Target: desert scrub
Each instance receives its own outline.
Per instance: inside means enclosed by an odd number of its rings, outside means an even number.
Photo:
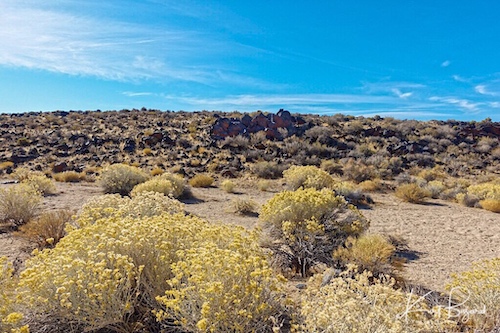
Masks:
[[[337,195],[341,195],[350,203],[356,206],[372,204],[373,202],[370,196],[364,193],[363,190],[353,183],[351,182],[341,181],[343,182],[338,182],[334,184],[333,189]]]
[[[230,202],[230,204],[228,210],[229,212],[241,215],[257,215],[257,212],[258,204],[254,201],[250,199],[235,199]]]
[[[395,288],[395,280],[388,278],[374,278],[368,270],[358,274],[355,269],[350,269],[326,283],[321,283],[322,276],[316,275],[308,283],[308,287],[302,297],[301,313],[304,319],[304,332],[344,333],[357,332],[387,332],[391,333],[438,332],[446,332],[457,326],[455,322],[448,320],[448,314],[445,308],[433,307],[426,302],[425,298]]]
[[[344,247],[340,247],[334,251],[333,257],[341,262],[345,266],[352,264],[356,265],[360,271],[369,270],[375,277],[388,276],[392,277],[398,280],[402,280],[400,273],[403,269],[404,259],[396,257],[396,247],[384,237],[377,234],[371,234],[369,235],[363,235],[358,238],[348,238]]]
[[[23,315],[18,312],[14,312],[16,293],[15,295],[16,282],[14,276],[14,270],[12,265],[6,257],[0,257],[0,332],[21,333],[29,333],[28,325],[22,326]]]
[[[343,197],[335,195],[334,191],[327,189],[318,190],[310,188],[306,189],[301,189],[294,191],[284,191],[275,195],[261,208],[260,219],[272,238],[276,240],[270,246],[275,255],[275,264],[284,271],[306,275],[312,265],[319,262],[326,263],[331,263],[333,250],[345,242],[349,236],[359,236],[368,228],[369,223],[354,206],[347,203]]]
[[[174,325],[188,331],[206,332],[208,327],[220,332],[238,331],[251,333],[262,327],[270,327],[271,316],[280,314],[279,296],[280,280],[268,266],[267,259],[257,242],[258,235],[243,228],[209,223],[196,217],[180,214],[145,217],[117,216],[110,215],[80,229],[73,230],[52,249],[35,252],[33,257],[26,262],[26,269],[20,274],[18,303],[26,308],[26,316],[41,324],[40,331],[65,332],[72,330],[76,332],[105,330],[111,332],[130,332],[139,327],[151,332],[159,332],[162,327]]]
[[[283,176],[287,184],[290,189],[295,190],[301,187],[306,188],[313,188],[319,190],[323,188],[332,188],[334,184],[333,178],[326,172],[314,166],[292,166],[283,172]]]
[[[236,184],[232,181],[228,179],[227,179],[223,181],[220,186],[225,192],[230,193],[234,193],[235,185]]]
[[[283,173],[284,167],[276,162],[261,161],[255,163],[251,166],[251,170],[257,177],[265,179],[276,179],[281,178]]]
[[[424,187],[424,189],[428,191],[430,195],[431,198],[436,199],[440,198],[441,194],[447,189],[446,185],[441,181],[437,180],[430,180]]]
[[[19,182],[26,180],[30,177],[35,176],[42,176],[46,175],[43,172],[39,171],[33,171],[27,168],[21,167],[15,169],[11,176]]]
[[[413,183],[409,184],[404,184],[397,187],[396,190],[395,195],[399,198],[406,202],[418,204],[424,203],[426,198],[430,196],[430,192]]]
[[[128,195],[136,185],[144,182],[149,179],[148,174],[136,167],[123,164],[114,164],[104,169],[100,175],[99,182],[105,193],[117,193],[121,195]]]
[[[459,318],[475,331],[480,331],[489,332],[500,326],[500,304],[498,300],[500,299],[500,258],[493,258],[495,259],[484,260],[473,263],[470,270],[460,273],[451,275],[452,280],[445,288],[450,293],[452,298],[460,305],[459,309],[469,310],[464,312],[466,314],[463,318]]]
[[[19,235],[24,238],[37,245],[39,249],[54,247],[65,235],[65,227],[72,219],[74,212],[69,210],[59,210],[55,211],[51,211],[45,212],[19,228]]]
[[[214,182],[214,178],[209,175],[205,174],[198,174],[189,180],[189,184],[193,187],[210,187]]]
[[[135,196],[139,193],[149,191],[162,193],[166,195],[178,198],[182,196],[186,190],[186,184],[184,178],[178,175],[170,173],[163,173],[162,175],[156,176],[149,180],[143,183],[136,185],[131,192],[131,196]]]
[[[500,213],[500,200],[492,199],[486,199],[479,201],[480,206],[484,209],[495,213]]]
[[[27,223],[37,214],[42,200],[42,195],[33,187],[24,183],[1,189],[0,190],[0,221],[13,224],[15,228]]]
[[[258,181],[257,186],[259,190],[264,192],[269,190],[269,189],[271,186],[271,182],[269,180],[265,179],[262,179]]]
[[[499,183],[491,182],[487,182],[489,183],[484,183],[476,185],[469,186],[466,193],[477,196],[480,200],[489,199],[491,199],[500,200],[500,185]]]
[[[76,228],[82,228],[96,223],[101,220],[113,217],[126,217],[139,218],[156,216],[164,214],[175,214],[184,212],[184,204],[175,199],[158,192],[141,192],[131,198],[127,197],[122,197],[117,194],[109,194],[96,197],[91,199],[86,203],[82,207],[78,213],[75,220],[68,226],[67,230],[73,230]]]
[[[26,178],[21,181],[22,184],[26,184],[33,187],[33,188],[41,194],[45,196],[46,195],[51,195],[56,193],[56,187],[53,180],[44,175],[35,174],[31,174]]]
[[[86,173],[84,172],[69,171],[66,171],[62,172],[53,174],[53,178],[58,182],[69,182],[73,183],[76,182],[80,182],[86,180]]]

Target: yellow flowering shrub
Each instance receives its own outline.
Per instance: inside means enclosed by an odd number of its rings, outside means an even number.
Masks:
[[[302,294],[301,314],[304,319],[304,332],[317,333],[385,332],[389,333],[446,332],[457,325],[452,321],[448,320],[448,314],[445,308],[431,307],[423,297],[394,288],[395,280],[386,278],[374,278],[370,272],[357,273],[356,270],[351,269],[321,285],[322,276],[315,276],[309,281],[307,290]]]
[[[313,188],[319,190],[323,188],[332,188],[334,184],[334,180],[328,173],[321,169],[317,167],[313,166],[292,166],[283,172],[283,176],[287,184],[290,189],[295,190],[301,187],[308,188]]]
[[[269,231],[272,238],[278,240],[272,244],[273,250],[276,255],[276,264],[284,269],[292,269],[305,275],[312,264],[319,262],[328,263],[332,261],[332,252],[350,236],[356,237],[364,232],[370,224],[353,205],[348,204],[344,198],[336,195],[332,190],[326,189],[318,190],[311,188],[301,188],[295,191],[284,191],[275,195],[261,208],[260,219]]]
[[[13,267],[6,257],[0,257],[0,332],[5,333],[29,333],[29,328],[25,325],[21,327],[24,316],[18,312],[14,312],[15,294],[15,289],[16,283],[13,276]]]
[[[500,200],[500,183],[496,182],[491,182],[487,183],[484,183],[476,185],[469,186],[467,190],[468,194],[477,196],[480,200],[489,199]]]
[[[0,221],[11,223],[16,227],[24,224],[31,220],[38,212],[42,199],[41,194],[32,186],[25,184],[19,184],[9,187],[0,189]]]
[[[107,194],[90,199],[86,204],[84,204],[77,215],[76,219],[71,225],[67,227],[67,230],[84,227],[93,224],[102,219],[113,217],[132,217],[137,218],[155,216],[167,213],[173,214],[183,212],[184,210],[184,204],[159,192],[140,192],[131,198],[127,197],[122,197],[117,194]]]
[[[500,327],[500,258],[494,258],[473,263],[471,270],[456,274],[452,274],[452,281],[446,285],[446,290],[449,291],[451,298],[455,300],[457,304],[453,304],[455,312],[462,316],[461,320],[466,323],[476,331],[492,332]]]
[[[173,318],[184,329],[190,332],[263,332],[270,331],[273,323],[272,318],[278,314],[277,310],[280,306],[276,297],[280,291],[278,279],[265,258],[256,244],[256,234],[248,235],[243,238],[244,234],[231,232],[232,242],[223,248],[214,244],[210,244],[177,252],[181,259],[172,265],[173,278],[167,281],[172,288],[166,291],[166,295],[157,299],[166,307],[157,313],[159,320]]]
[[[396,248],[383,236],[376,234],[370,234],[368,235],[363,235],[358,238],[349,237],[346,242],[345,247],[339,247],[333,254],[334,258],[339,260],[344,264],[353,264],[357,265],[360,271],[368,270],[375,276],[387,275],[401,280],[399,273],[403,268],[403,259],[395,257]]]
[[[135,186],[148,180],[149,176],[146,172],[136,167],[123,164],[113,164],[104,169],[100,175],[99,182],[105,193],[117,193],[121,195],[128,195]]]
[[[140,327],[147,331],[157,332],[174,322],[185,330],[196,319],[195,326],[202,318],[215,327],[233,327],[233,322],[246,328],[257,322],[270,326],[268,315],[280,313],[277,303],[279,280],[267,266],[267,258],[256,242],[257,234],[249,233],[245,228],[212,224],[193,216],[187,216],[183,213],[158,215],[146,217],[132,214],[122,215],[120,207],[110,214],[97,214],[93,216],[107,215],[70,232],[52,249],[35,252],[34,257],[28,260],[19,282],[19,302],[27,310],[26,315],[46,331],[92,331],[103,329],[114,332],[131,332]],[[212,308],[190,307],[187,304],[201,304],[208,301]],[[217,315],[229,311],[240,313],[240,317]],[[175,295],[179,307],[171,306]],[[242,313],[246,311],[254,311],[251,316]],[[217,291],[228,290],[228,294]]]
[[[183,195],[186,189],[186,184],[184,178],[178,175],[170,173],[163,173],[162,175],[156,176],[149,180],[143,183],[136,185],[131,192],[131,196],[137,195],[138,193],[150,191],[155,192],[159,192],[172,197],[177,198]]]
[[[48,195],[55,194],[56,192],[56,187],[54,181],[46,176],[42,174],[41,175],[37,174],[30,174],[23,180],[20,182],[31,186],[42,195]]]

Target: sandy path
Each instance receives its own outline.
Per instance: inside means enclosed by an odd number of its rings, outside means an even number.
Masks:
[[[442,290],[448,279],[451,272],[458,272],[468,269],[471,262],[487,258],[500,257],[500,214],[491,213],[485,210],[465,207],[458,204],[434,199],[430,204],[420,205],[405,203],[388,194],[373,195],[377,204],[370,210],[364,210],[363,214],[371,221],[371,232],[399,235],[407,240],[410,248],[417,253],[418,259],[410,261],[407,266],[406,278],[411,281],[435,290]]]

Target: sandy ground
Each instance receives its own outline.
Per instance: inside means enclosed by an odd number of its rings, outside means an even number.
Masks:
[[[411,282],[433,290],[442,291],[451,273],[468,269],[471,262],[486,258],[500,257],[500,215],[479,209],[469,208],[448,201],[433,200],[423,206],[401,202],[391,194],[373,194],[375,204],[369,209],[363,209],[362,212],[371,222],[370,232],[397,235],[407,240],[410,250],[405,276]],[[231,201],[237,199],[250,199],[261,205],[284,187],[279,181],[275,181],[269,192],[258,191],[255,181],[249,180],[234,180],[240,186],[236,188],[236,193],[229,194],[216,187],[205,189],[192,189],[195,199],[186,201],[186,211],[211,221],[217,221],[239,225],[250,228],[258,223],[258,216],[241,216],[230,212]],[[79,183],[75,184],[57,183],[58,194],[45,198],[42,209],[47,210],[64,208],[77,209],[89,198],[101,194],[101,189],[94,183]],[[21,261],[29,257],[29,244],[11,233],[0,233],[0,256],[6,256],[13,260]]]

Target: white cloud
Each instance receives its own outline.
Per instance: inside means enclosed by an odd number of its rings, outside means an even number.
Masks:
[[[445,61],[441,63],[441,67],[446,67],[450,66],[451,62],[450,60],[445,60]]]
[[[459,75],[453,75],[452,77],[455,81],[460,82],[468,82],[468,80],[464,78]]]
[[[403,93],[399,89],[395,88],[396,89],[392,89],[392,92],[397,96],[402,99],[406,99],[413,95],[413,92],[409,92]]]
[[[480,103],[477,103],[470,101],[466,99],[462,99],[454,97],[442,97],[434,96],[428,99],[432,101],[442,102],[447,104],[456,105],[459,107],[468,111],[475,112],[479,111],[479,107],[484,104]]]
[[[497,96],[500,94],[490,91],[486,85],[482,84],[475,86],[475,91],[480,94],[482,95]]]
[[[153,96],[157,94],[150,92],[136,92],[126,91],[121,93],[124,95],[130,97],[134,97],[149,96]]]

